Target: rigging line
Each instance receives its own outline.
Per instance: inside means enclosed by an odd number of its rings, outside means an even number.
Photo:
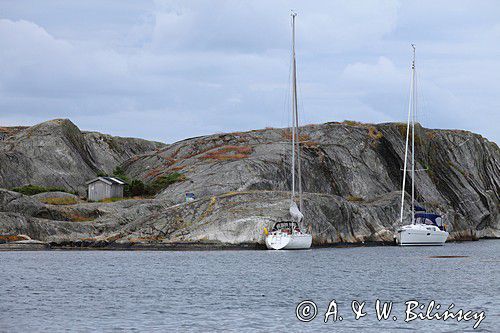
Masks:
[[[403,224],[404,207],[404,203],[406,184],[407,168],[408,156],[408,152],[410,121],[412,100],[413,84],[413,61],[412,63],[410,74],[411,79],[410,81],[408,105],[408,114],[406,126],[406,137],[405,141],[404,160],[404,166],[403,179],[401,199],[400,219],[400,223]]]
[[[295,139],[296,131],[295,124],[296,100],[295,95],[296,97],[296,89],[295,84],[296,80],[295,63],[295,16],[293,11],[291,15],[292,29],[292,101],[291,99],[292,107],[292,165],[291,169],[292,177],[292,187],[291,200],[293,201],[295,194]]]
[[[289,111],[291,106],[290,100],[291,84],[292,60],[291,44],[290,49],[288,54],[289,58],[288,75],[287,84],[283,91],[283,106],[281,119],[282,119],[281,125],[286,124],[285,131],[290,131],[291,127],[291,121],[293,117],[292,116]],[[282,149],[283,156],[285,156],[284,161],[286,162],[291,161],[291,156],[287,153],[289,148],[285,145]]]
[[[289,112],[291,104],[290,105],[291,95],[290,97],[291,90],[291,86],[292,64],[292,45],[290,46],[289,57],[289,67],[288,74],[287,87],[285,88],[284,95],[284,106],[283,110],[284,110],[283,116],[286,115],[287,121],[287,128],[290,128],[291,122],[290,120],[292,119]]]
[[[298,101],[298,110],[301,111],[301,114],[300,114],[298,119],[300,123],[304,123],[302,122],[303,121],[304,117],[303,118],[304,105],[302,95],[303,97],[302,91],[302,87],[300,84],[298,78],[296,83],[297,87]],[[301,122],[301,118],[302,120]],[[297,60],[296,61],[297,63]]]
[[[291,128],[291,121],[293,117],[291,115],[289,111],[291,106],[290,100],[291,100],[290,96],[291,88],[291,82],[292,60],[292,56],[290,51],[289,56],[289,66],[288,75],[287,86],[285,87],[284,94],[284,103],[283,108],[282,119],[286,117],[286,128],[289,132]],[[287,160],[288,160],[290,154],[286,154],[288,147],[283,147],[283,151],[285,154]]]
[[[296,42],[295,25],[295,21],[296,13],[292,12],[292,16],[294,24],[293,29],[293,47],[294,81],[294,96],[295,124],[295,133],[296,137],[295,140],[297,148],[298,181],[299,203],[299,207],[302,212],[303,210],[302,186],[301,157],[300,137],[299,120],[299,115],[298,104],[297,97],[298,99],[297,82],[298,82],[297,75],[297,60],[295,49]]]
[[[415,97],[414,95],[415,103],[415,118],[416,122],[421,124],[420,122],[421,118],[420,117],[420,113],[418,109],[419,106],[418,101],[418,73],[416,69],[415,70]]]
[[[428,123],[429,118],[427,110],[429,110],[429,106],[426,99],[425,100],[425,95],[422,90],[423,89],[418,90],[421,72],[420,71],[421,68],[419,68],[419,71],[416,71],[415,78],[416,83],[415,83],[417,87],[415,96],[416,102],[416,108],[417,112],[416,116],[417,122],[421,125]]]
[[[415,109],[417,124],[420,116],[420,112],[419,107],[420,107],[419,100],[418,79],[418,76],[419,74],[417,70],[415,73]]]

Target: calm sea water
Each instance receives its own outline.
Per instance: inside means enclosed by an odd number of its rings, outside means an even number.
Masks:
[[[500,240],[446,244],[442,247],[405,248],[391,247],[334,248],[303,251],[192,251],[180,252],[56,251],[24,252],[0,252],[0,332],[55,332],[66,331],[89,332],[131,331],[136,332],[206,331],[254,331],[271,332],[331,331],[440,331],[444,332],[471,331],[474,321],[422,321],[404,322],[405,301],[413,299],[426,303],[433,299],[446,309],[453,302],[460,309],[485,311],[486,318],[475,331],[500,332]],[[317,304],[318,315],[311,323],[300,322],[295,315],[296,305],[303,300],[312,300]],[[378,321],[375,316],[374,303],[376,299],[395,302],[390,320]],[[322,322],[329,303],[334,298],[337,303],[339,314],[344,320]],[[366,316],[356,321],[351,310],[351,300],[365,301]],[[434,255],[463,255],[467,258],[429,258]]]

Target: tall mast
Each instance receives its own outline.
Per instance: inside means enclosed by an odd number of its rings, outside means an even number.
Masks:
[[[295,151],[295,144],[297,149],[298,181],[299,203],[299,209],[302,213],[303,209],[302,188],[301,163],[301,156],[299,128],[298,104],[297,89],[297,76],[295,46],[295,19],[297,15],[293,10],[291,14],[292,20],[292,60],[293,82],[292,86],[293,92],[293,118],[295,133],[294,144],[293,148]]]
[[[296,14],[292,11],[291,15],[292,21],[292,165],[291,169],[292,175],[292,192],[291,199],[293,202],[295,195],[295,149],[296,127],[296,116],[295,118],[296,110],[296,79],[295,74],[296,76],[295,55],[295,20]]]
[[[412,44],[413,51],[412,72],[412,77],[413,95],[412,102],[413,100],[412,125],[412,182],[412,197],[411,202],[412,208],[411,213],[412,211],[411,217],[412,225],[415,220],[414,215],[415,217],[415,202],[414,204],[415,198],[415,125],[416,99],[415,92],[416,94],[415,73],[415,57],[416,49],[414,44]]]
[[[412,122],[413,124],[412,117],[413,95],[414,91],[414,84],[415,62],[415,47],[412,43],[413,52],[413,56],[410,87],[410,95],[408,107],[408,115],[406,131],[406,138],[404,159],[403,178],[402,193],[401,200],[400,221],[401,225],[403,223],[404,207],[404,202],[406,182],[407,166],[408,155],[408,151],[410,131],[410,122]],[[413,196],[412,198],[412,208],[413,206]],[[412,175],[412,182],[413,180],[413,173]],[[412,172],[414,169],[412,167]],[[412,212],[413,214],[413,207]],[[413,182],[412,185],[413,188]],[[413,216],[412,219],[413,222]]]

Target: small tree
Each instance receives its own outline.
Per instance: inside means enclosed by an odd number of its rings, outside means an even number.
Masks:
[[[127,182],[127,176],[125,175],[125,171],[121,166],[117,166],[114,170],[113,172],[113,176],[117,177]]]
[[[133,180],[133,181],[126,185],[124,189],[124,195],[127,197],[141,196],[147,194],[146,191],[145,186],[143,182],[139,180]]]
[[[174,183],[186,180],[186,176],[183,174],[176,172],[163,176],[158,177],[150,186],[149,191],[152,194],[156,194],[167,188],[169,186]]]

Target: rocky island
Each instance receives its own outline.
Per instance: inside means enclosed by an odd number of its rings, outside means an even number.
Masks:
[[[276,128],[203,136],[168,144],[82,131],[69,120],[56,119],[30,127],[0,127],[0,249],[22,248],[26,245],[44,248],[199,248],[264,247],[263,228],[275,222],[289,219],[288,208],[290,181],[289,130]],[[399,215],[406,125],[397,123],[367,124],[347,121],[303,126],[300,133],[303,150],[303,178],[306,224],[312,233],[314,247],[340,244],[391,243]],[[419,204],[443,215],[450,234],[449,240],[473,240],[481,238],[498,238],[500,234],[500,150],[498,146],[477,134],[459,130],[434,130],[416,126],[417,150],[416,197]],[[176,174],[175,179],[166,183],[155,194],[111,202],[85,202],[86,181],[100,174],[110,174],[118,167],[126,177],[148,185]],[[12,190],[25,185],[62,188],[66,191],[27,195]],[[195,193],[195,201],[185,202],[185,193]]]

